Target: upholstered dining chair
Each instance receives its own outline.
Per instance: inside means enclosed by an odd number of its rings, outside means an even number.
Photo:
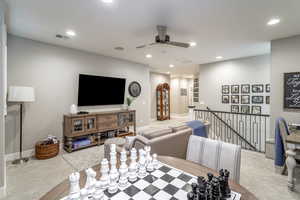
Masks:
[[[283,145],[284,153],[284,160],[285,160],[287,156],[286,154],[287,150],[288,150],[287,145],[286,139],[289,134],[290,134],[288,129],[287,126],[286,121],[282,118],[278,120],[279,126],[279,132],[281,136]],[[296,151],[296,155],[295,157],[297,165],[297,167],[300,167],[300,151]],[[282,169],[281,174],[286,174],[287,168],[286,162],[285,164],[284,162],[284,167]]]
[[[241,153],[241,147],[237,145],[227,143],[219,141],[192,135],[189,139],[188,147],[187,152],[186,159],[200,164],[207,167],[218,171],[221,169],[226,169],[230,171],[230,179],[234,180],[238,184],[240,180]]]

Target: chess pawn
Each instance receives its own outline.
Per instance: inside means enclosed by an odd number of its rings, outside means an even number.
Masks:
[[[80,174],[77,172],[75,172],[70,175],[69,176],[70,187],[69,198],[71,200],[79,200],[80,198],[80,188],[79,184]]]
[[[138,174],[139,178],[144,178],[147,174],[146,168],[146,164],[145,151],[142,149],[140,149],[139,152],[139,167]]]
[[[97,181],[95,184],[95,190],[93,196],[94,199],[92,200],[102,200],[104,198],[104,194],[102,189],[102,185],[100,181]]]
[[[94,193],[95,189],[96,177],[95,179],[96,175],[96,172],[91,168],[89,168],[85,170],[87,178],[86,182],[85,187],[87,191],[89,196],[90,196]]]
[[[159,166],[158,165],[157,154],[153,154],[153,161],[152,159],[153,167],[156,169],[158,169]]]
[[[109,172],[109,164],[107,159],[105,157],[101,162],[101,166],[100,173],[101,171],[101,176],[99,181],[101,182],[101,189],[106,189],[109,185],[110,181]]]
[[[126,151],[124,150],[122,150],[121,155],[121,159],[120,157],[121,164],[119,170],[120,177],[119,180],[119,186],[122,187],[126,187],[128,183],[128,167],[126,163],[127,159]]]
[[[132,147],[130,156],[131,162],[129,166],[129,174],[128,172],[129,177],[129,181],[132,182],[136,181],[137,179],[137,168],[138,168],[136,160],[137,160],[137,152],[135,148],[133,148]]]
[[[88,192],[84,187],[81,191],[80,195],[81,193],[81,195],[80,199],[83,200],[89,200],[89,196]]]
[[[154,167],[153,162],[151,156],[148,161],[147,170],[149,172],[150,172],[154,171]]]
[[[144,149],[146,153],[146,165],[147,167],[149,163],[152,159],[151,154],[151,146],[145,146]]]

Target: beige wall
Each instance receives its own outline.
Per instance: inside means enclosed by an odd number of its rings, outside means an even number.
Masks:
[[[150,73],[150,77],[151,97],[151,119],[156,119],[156,103],[157,105],[156,98],[156,89],[159,84],[164,83],[168,83],[170,86],[170,77],[169,75],[158,73],[152,72]]]
[[[189,88],[192,87],[193,81],[193,79],[188,78],[176,77],[172,77],[171,80],[171,113],[176,114],[184,114],[188,113],[188,107],[190,103],[189,100],[189,93],[188,91],[188,96],[181,96],[180,91],[181,87],[183,89],[187,89],[189,92]]]
[[[5,111],[6,81],[6,70],[5,59],[6,55],[5,51],[6,45],[6,28],[4,22],[4,5],[1,1],[0,4],[0,92],[0,144],[0,199],[5,193],[6,180],[5,182],[6,176],[5,155],[5,122],[4,124],[5,118]]]
[[[300,72],[300,35],[284,39],[274,40],[271,43],[271,128],[274,138],[274,132],[275,122],[276,118],[280,117],[284,117],[288,122],[300,123],[300,110],[288,111],[283,108],[283,96],[284,92],[283,87],[284,87],[283,78],[283,74],[287,72]]]
[[[144,65],[94,54],[72,49],[47,44],[17,37],[10,35],[8,39],[8,85],[34,86],[36,94],[36,102],[25,104],[24,125],[23,123],[24,135],[23,144],[24,150],[32,149],[37,141],[43,139],[50,134],[60,137],[62,137],[62,130],[63,114],[69,112],[70,105],[77,102],[78,74],[82,73],[96,75],[126,78],[126,97],[128,85],[132,81],[138,81],[142,87],[142,91],[141,96],[134,101],[132,108],[137,110],[137,123],[139,127],[148,124],[150,119],[150,76],[149,68]],[[10,105],[8,111],[8,115],[6,121],[6,154],[16,152],[19,144],[19,128],[18,124],[19,120],[18,110],[18,106]],[[92,111],[116,109],[120,109],[122,106],[99,106],[95,107],[82,107],[81,110],[88,110]],[[103,94],[104,99],[106,94]]]

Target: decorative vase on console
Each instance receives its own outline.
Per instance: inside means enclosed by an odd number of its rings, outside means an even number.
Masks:
[[[70,113],[73,114],[77,114],[78,110],[76,105],[74,104],[73,103],[70,107]]]
[[[123,106],[126,106],[126,110],[129,110],[131,105],[134,100],[134,98],[128,97],[126,99],[126,105]]]

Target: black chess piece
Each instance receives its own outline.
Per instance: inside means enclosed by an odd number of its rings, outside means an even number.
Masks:
[[[208,173],[207,176],[208,178],[208,182],[211,182],[214,176],[212,173]]]
[[[230,198],[231,196],[231,190],[229,186],[228,180],[229,180],[230,173],[229,171],[225,169],[224,172],[224,194],[225,198]]]
[[[218,179],[214,177],[212,180],[212,185],[211,183],[212,189],[212,198],[210,199],[215,200],[219,200],[221,199],[220,188],[219,181]]]
[[[194,193],[193,192],[189,192],[188,194],[187,192],[187,199],[190,200],[195,200],[194,195]]]
[[[226,199],[226,191],[225,184],[225,180],[224,173],[222,176],[221,174],[218,178],[220,187],[221,199],[224,200]]]

